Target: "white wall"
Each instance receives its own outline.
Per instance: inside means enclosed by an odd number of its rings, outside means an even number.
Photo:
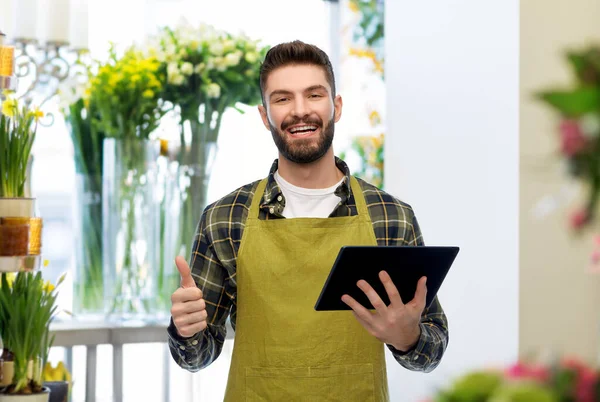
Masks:
[[[568,227],[569,215],[584,202],[588,192],[567,174],[559,147],[557,129],[559,116],[531,95],[547,87],[569,87],[574,73],[564,57],[564,49],[584,47],[590,43],[600,43],[600,3],[596,0],[572,0],[568,2],[549,2],[545,0],[521,1],[520,114],[520,207],[521,211],[520,232],[520,326],[519,349],[521,355],[541,354],[546,355],[558,353],[580,358],[591,364],[600,364],[599,333],[600,325],[600,276],[590,274],[588,266],[598,232],[597,226],[577,237]]]
[[[442,385],[465,370],[507,363],[518,357],[518,317],[519,177],[519,0],[449,0],[434,2],[418,2],[406,0],[387,0],[386,5],[386,81],[387,87],[386,190],[412,205],[420,222],[427,245],[460,245],[461,251],[439,295],[450,322],[450,344],[442,364],[431,374],[411,373],[389,360],[389,378],[392,401],[414,402],[430,395],[434,387]]]

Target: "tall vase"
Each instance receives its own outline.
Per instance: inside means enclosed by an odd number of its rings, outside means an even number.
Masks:
[[[102,174],[96,174],[89,175],[78,173],[76,179],[74,218],[75,265],[73,312],[79,316],[98,317],[104,315],[104,296],[102,254],[102,223]]]
[[[175,168],[171,168],[165,181],[166,191],[163,211],[164,219],[162,244],[163,254],[159,279],[159,293],[162,306],[168,313],[171,301],[170,296],[179,285],[180,276],[173,262],[176,256],[181,256],[188,260],[191,255],[195,234],[203,211],[207,204],[207,191],[211,175],[211,171],[217,151],[216,133],[206,136],[207,132],[215,131],[201,124],[191,124],[192,136],[191,144],[181,148]]]
[[[157,270],[159,265],[160,207],[157,180],[157,163],[160,147],[159,142],[136,139],[111,139],[104,140],[103,175],[103,251],[104,281],[106,308],[109,318],[124,319],[147,318],[157,311]]]

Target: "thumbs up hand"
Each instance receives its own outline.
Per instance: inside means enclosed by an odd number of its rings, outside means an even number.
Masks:
[[[206,307],[202,292],[197,286],[191,274],[190,268],[184,257],[178,256],[175,260],[176,265],[181,277],[181,287],[176,290],[171,296],[172,304],[171,313],[173,321],[179,335],[183,337],[191,337],[205,329],[207,325],[207,316]]]

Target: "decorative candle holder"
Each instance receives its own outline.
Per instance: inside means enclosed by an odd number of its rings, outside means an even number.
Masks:
[[[18,80],[14,73],[15,69],[15,48],[12,46],[5,45],[6,38],[5,34],[0,31],[0,102],[3,98],[3,94],[5,90],[14,91],[17,89]]]
[[[43,218],[35,216],[35,198],[0,198],[0,272],[11,272],[34,271],[40,269],[41,265],[41,257],[43,222]]]
[[[16,94],[18,98],[23,100],[26,106],[34,104],[40,109],[57,94],[60,86],[65,80],[87,73],[87,67],[91,62],[88,49],[72,49],[67,42],[57,41],[51,41],[40,45],[36,39],[22,38],[14,38],[15,60],[14,74],[24,89],[20,89]],[[46,111],[44,118],[39,122],[43,126],[51,126],[55,119],[53,112]]]
[[[29,250],[29,233],[30,229],[28,224],[15,224],[11,225],[0,225],[0,256],[7,257],[14,257],[27,255]]]
[[[27,217],[2,217],[0,220],[0,229],[3,226],[14,226],[27,225],[29,229],[29,245],[26,255],[39,255],[41,252],[41,238],[43,223],[42,217],[35,217],[31,218]]]

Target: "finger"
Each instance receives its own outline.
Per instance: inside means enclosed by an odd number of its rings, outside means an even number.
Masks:
[[[374,328],[373,323],[368,322],[366,321],[362,318],[354,311],[352,311],[352,313],[356,319],[365,329],[371,333],[375,332],[374,331]]]
[[[189,338],[202,331],[206,329],[207,325],[207,321],[202,321],[202,322],[184,327],[180,329],[178,329],[178,333],[183,337]]]
[[[175,260],[176,265],[181,277],[181,287],[185,288],[196,287],[196,284],[191,274],[190,268],[186,260],[182,256],[177,256]]]
[[[363,306],[355,300],[355,299],[348,295],[342,295],[342,301],[346,304],[352,309],[354,313],[369,325],[373,325],[373,318],[371,313]]]
[[[379,273],[379,277],[382,282],[390,300],[391,305],[396,307],[400,306],[404,306],[404,304],[400,294],[397,288],[389,275],[386,271],[382,271]]]
[[[196,324],[207,320],[207,316],[206,309],[202,311],[188,314],[183,314],[177,317],[174,317],[173,320],[174,323],[177,328],[182,328],[187,326]]]
[[[171,309],[171,315],[175,317],[180,315],[198,312],[206,310],[206,305],[204,299],[199,300],[176,303]]]
[[[364,280],[359,280],[357,285],[365,294],[368,298],[370,302],[377,312],[383,317],[387,312],[387,307],[376,291]]]
[[[419,279],[417,284],[417,288],[413,299],[410,304],[418,308],[422,311],[425,307],[426,303],[426,297],[427,293],[426,282],[427,278],[424,276]]]
[[[171,298],[172,304],[189,302],[193,301],[197,301],[202,299],[203,295],[202,291],[198,288],[179,288],[173,293]]]

